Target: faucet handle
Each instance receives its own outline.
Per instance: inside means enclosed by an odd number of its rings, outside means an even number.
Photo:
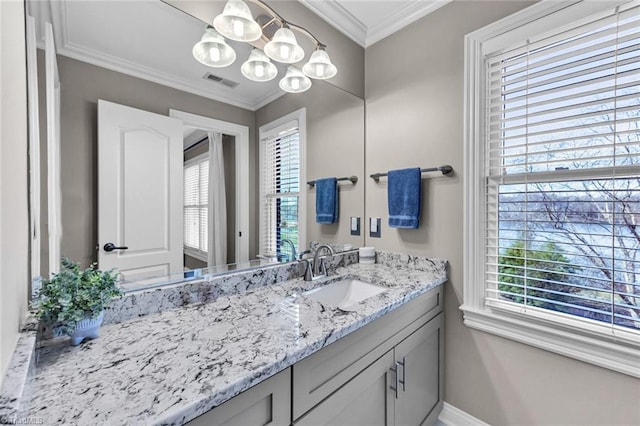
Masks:
[[[298,255],[299,260],[304,260],[304,256],[308,254],[311,254],[311,252],[310,248],[299,253],[299,257]]]
[[[300,259],[299,262],[301,262],[305,264],[305,269],[303,275],[304,281],[312,281],[313,277],[313,273],[311,263],[312,262],[308,259]]]
[[[328,274],[327,272],[326,257],[322,257],[318,260],[320,260],[320,270],[322,275],[327,276]]]

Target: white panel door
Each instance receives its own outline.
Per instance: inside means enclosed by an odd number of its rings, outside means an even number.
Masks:
[[[101,269],[117,268],[126,281],[179,273],[183,272],[183,181],[182,122],[177,119],[100,100],[98,104],[98,237],[99,241],[98,262]],[[116,248],[110,250],[109,244]]]

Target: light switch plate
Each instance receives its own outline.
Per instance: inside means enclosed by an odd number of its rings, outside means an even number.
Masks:
[[[370,229],[370,237],[379,238],[381,237],[381,218],[377,218],[371,217],[369,221]]]
[[[360,234],[360,217],[351,217],[350,224],[350,234],[354,236],[359,236]]]

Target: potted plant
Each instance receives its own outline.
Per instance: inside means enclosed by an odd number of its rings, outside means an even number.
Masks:
[[[52,279],[44,279],[35,304],[37,310],[36,315],[42,322],[53,326],[57,335],[66,334],[70,336],[72,345],[77,345],[87,338],[93,339],[99,337],[99,328],[102,323],[104,315],[104,309],[114,297],[121,295],[121,291],[116,285],[119,273],[113,270],[107,271],[99,270],[95,263],[85,270],[81,270],[80,266],[67,258],[62,258],[60,272],[53,274]]]

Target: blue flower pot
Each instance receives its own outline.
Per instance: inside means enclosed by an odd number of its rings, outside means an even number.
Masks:
[[[99,337],[99,329],[103,321],[104,317],[104,311],[101,311],[97,318],[90,318],[81,320],[76,323],[76,327],[74,331],[71,335],[71,345],[78,345],[87,338],[90,339],[95,339]]]

